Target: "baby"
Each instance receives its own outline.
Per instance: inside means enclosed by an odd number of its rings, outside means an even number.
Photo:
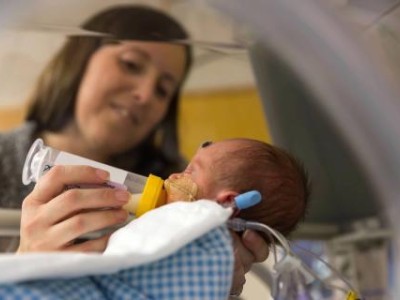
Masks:
[[[167,202],[182,201],[193,201],[199,199],[210,199],[222,204],[231,203],[237,195],[252,190],[258,190],[262,196],[261,202],[254,206],[237,212],[236,216],[248,220],[260,222],[273,228],[287,236],[305,216],[309,193],[308,177],[302,165],[293,157],[284,150],[266,143],[252,139],[236,138],[213,143],[209,142],[203,143],[201,147],[183,172],[170,175],[164,184],[167,194]]]

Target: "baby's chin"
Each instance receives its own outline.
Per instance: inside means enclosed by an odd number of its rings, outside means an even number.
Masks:
[[[198,189],[197,184],[192,181],[190,177],[183,176],[181,177],[172,179],[172,177],[164,181],[164,187],[166,191],[167,195],[167,203],[170,203],[178,201],[186,201],[188,202],[196,200]]]

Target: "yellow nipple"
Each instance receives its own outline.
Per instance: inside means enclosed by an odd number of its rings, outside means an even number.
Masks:
[[[160,177],[150,174],[147,180],[144,188],[142,193],[131,194],[130,198],[127,204],[123,206],[124,209],[138,217],[149,211],[166,203],[166,193],[163,187],[164,181]]]
[[[139,205],[140,200],[142,196],[142,193],[138,193],[134,194],[131,194],[127,204],[124,205],[123,208],[124,209],[129,212],[133,214],[136,214],[137,209]]]

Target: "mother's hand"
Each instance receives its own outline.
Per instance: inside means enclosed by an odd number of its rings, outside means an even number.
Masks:
[[[249,271],[253,263],[261,262],[267,259],[269,252],[269,248],[267,243],[260,235],[255,232],[251,230],[246,230],[240,238],[236,233],[232,232],[232,235],[234,243],[234,252],[235,256],[234,275],[231,290],[231,295],[240,295],[243,289],[244,283],[246,282],[245,278],[245,274]]]
[[[128,213],[121,208],[128,200],[129,195],[127,191],[106,188],[84,189],[66,189],[67,186],[78,184],[102,184],[109,178],[108,172],[88,166],[55,166],[39,180],[34,189],[25,199],[22,205],[22,210],[20,236],[20,245],[17,252],[48,251],[104,251],[109,235],[77,244],[73,244],[75,240],[84,234],[98,230],[124,222]]]

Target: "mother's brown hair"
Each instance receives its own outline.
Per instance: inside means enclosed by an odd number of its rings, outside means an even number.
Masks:
[[[89,60],[93,53],[106,43],[115,42],[122,40],[165,41],[188,39],[188,34],[182,26],[174,19],[161,11],[146,6],[136,5],[124,5],[108,9],[97,14],[88,20],[82,25],[83,29],[103,34],[96,36],[70,36],[64,45],[54,57],[43,71],[31,96],[26,117],[26,121],[34,121],[38,126],[38,131],[48,130],[54,132],[58,132],[73,119],[76,99],[81,80]],[[150,136],[139,146],[142,150],[136,148],[135,153],[158,149],[164,155],[167,160],[175,161],[180,159],[177,132],[177,120],[178,102],[180,95],[181,85],[174,94],[167,114]],[[192,62],[192,51],[190,46],[185,45],[186,58],[185,71],[185,78]]]

